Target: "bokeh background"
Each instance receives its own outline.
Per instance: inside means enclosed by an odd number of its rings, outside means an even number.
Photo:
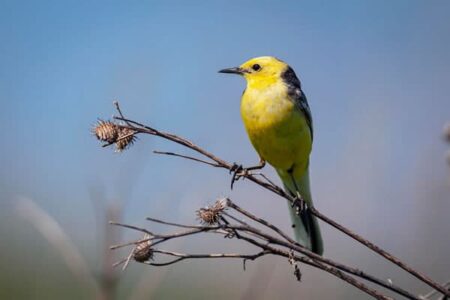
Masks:
[[[4,1],[0,1],[0,152],[0,299],[94,299],[94,290],[70,270],[61,254],[36,228],[30,215],[30,201],[56,221],[79,253],[94,277],[99,278],[111,262],[104,245],[140,237],[137,233],[112,229],[106,224],[110,217],[140,226],[151,226],[143,219],[154,216],[180,222],[196,223],[194,211],[221,196],[229,196],[241,205],[289,230],[288,213],[282,202],[248,182],[239,182],[232,192],[229,188],[229,174],[187,161],[152,154],[152,150],[184,150],[155,138],[142,137],[134,147],[120,154],[101,147],[89,132],[97,118],[108,119],[114,112],[112,101],[118,98],[126,115],[134,119],[187,137],[229,161],[255,164],[257,157],[246,137],[239,113],[239,98],[245,85],[241,78],[216,73],[221,68],[235,66],[252,57],[264,55],[278,56],[290,64],[300,77],[313,113],[315,128],[315,141],[311,164],[312,188],[316,206],[323,212],[385,248],[440,282],[450,278],[450,203],[449,168],[444,158],[449,145],[442,140],[442,127],[450,118],[449,82],[450,78],[450,1],[438,1]],[[245,273],[239,261],[189,261],[162,269],[133,263],[125,272],[118,272],[116,299],[367,299],[365,295],[326,273],[302,266],[303,281],[296,281],[287,262],[278,258],[264,258],[248,264]],[[326,256],[361,268],[420,293],[427,293],[428,288],[323,223]],[[251,249],[237,242],[211,238],[186,240],[171,244],[174,250],[207,251],[246,251]],[[116,260],[127,253],[121,251],[114,253]],[[265,172],[276,179],[270,166]]]

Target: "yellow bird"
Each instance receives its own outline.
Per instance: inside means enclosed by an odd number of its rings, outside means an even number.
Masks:
[[[318,222],[308,209],[313,205],[310,191],[309,176],[309,158],[312,147],[313,137],[312,117],[306,97],[301,88],[300,82],[292,68],[284,62],[274,57],[266,56],[251,59],[240,66],[221,70],[220,73],[229,73],[242,75],[247,80],[247,86],[242,96],[241,103],[241,116],[250,140],[260,157],[260,165],[245,169],[246,171],[262,168],[266,161],[275,168],[283,183],[286,191],[295,197],[301,196],[308,207],[298,211],[295,207],[289,206],[291,218],[293,224],[296,240],[301,244],[321,256],[323,252],[323,243]]]

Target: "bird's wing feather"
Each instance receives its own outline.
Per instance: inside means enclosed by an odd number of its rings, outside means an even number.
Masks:
[[[293,69],[291,67],[287,67],[287,69],[283,72],[282,76],[281,76],[288,89],[288,94],[291,100],[294,101],[299,110],[303,113],[307,121],[311,134],[311,139],[313,139],[313,130],[312,117],[310,109],[308,104],[307,99],[304,93],[301,89],[301,84]]]

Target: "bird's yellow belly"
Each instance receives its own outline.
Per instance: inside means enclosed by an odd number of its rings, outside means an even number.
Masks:
[[[294,103],[287,98],[279,97],[256,97],[246,92],[243,96],[241,104],[241,115],[249,137],[254,147],[262,159],[266,160],[270,164],[277,169],[286,171],[292,169],[296,172],[303,172],[307,167],[312,145],[311,133],[305,118],[302,112],[296,108]]]

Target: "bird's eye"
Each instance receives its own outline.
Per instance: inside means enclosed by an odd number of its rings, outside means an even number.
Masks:
[[[261,68],[262,67],[258,64],[254,64],[252,67],[253,70],[255,71],[259,71]]]

